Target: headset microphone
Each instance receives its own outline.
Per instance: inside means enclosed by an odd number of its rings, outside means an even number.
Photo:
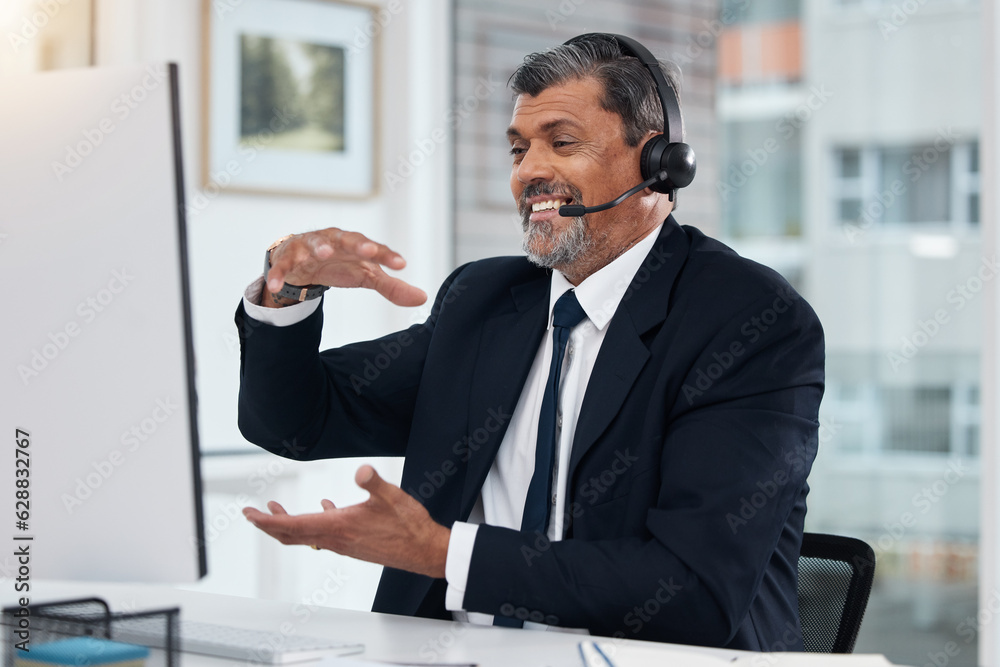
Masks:
[[[640,156],[640,174],[644,181],[612,201],[598,206],[565,205],[558,208],[558,215],[565,217],[575,217],[589,213],[601,211],[617,206],[630,196],[648,187],[657,192],[664,193],[673,201],[676,189],[688,186],[695,176],[696,162],[693,149],[683,141],[683,125],[676,93],[665,77],[655,57],[637,41],[621,35],[598,33],[590,33],[570,39],[565,44],[596,37],[615,42],[623,54],[635,57],[646,67],[653,79],[663,112],[664,120],[663,134],[652,137],[644,144]]]
[[[659,181],[667,179],[667,171],[662,171],[631,189],[627,191],[614,200],[610,202],[600,205],[587,207],[582,205],[563,205],[557,211],[560,216],[567,217],[578,217],[585,214],[598,212],[612,208],[620,204],[629,197]]]

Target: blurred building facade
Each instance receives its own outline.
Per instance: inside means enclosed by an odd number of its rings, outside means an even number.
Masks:
[[[858,535],[872,544],[879,559],[878,580],[858,649],[885,653],[896,663],[923,664],[951,641],[961,652],[947,656],[951,664],[976,664],[976,559],[979,528],[979,364],[981,341],[979,291],[1000,270],[993,257],[983,257],[979,232],[980,10],[978,3],[946,0],[907,3],[873,0],[755,3],[727,0],[721,10],[726,29],[720,40],[718,110],[722,157],[718,187],[725,240],[742,253],[778,269],[806,295],[821,317],[827,336],[827,390],[823,405],[820,455],[812,474],[808,530]]]

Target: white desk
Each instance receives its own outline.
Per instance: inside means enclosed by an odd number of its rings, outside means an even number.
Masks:
[[[207,594],[146,585],[32,582],[30,601],[36,603],[94,596],[103,598],[114,611],[131,611],[180,606],[181,618],[289,634],[328,636],[364,643],[366,649],[357,659],[420,663],[475,663],[484,667],[581,667],[577,646],[583,636],[572,634],[477,626],[459,623],[311,606],[300,604]],[[182,653],[182,664],[209,667],[234,666],[235,662]],[[742,652],[669,645],[670,650],[729,658],[744,654]],[[666,650],[668,645],[624,639],[621,645]],[[12,586],[8,585],[0,593],[0,600],[5,607],[16,603]]]
[[[365,644],[365,653],[354,657],[361,660],[422,664],[435,663],[475,664],[486,667],[582,667],[577,647],[582,635],[479,626],[450,622],[211,594],[147,585],[32,581],[30,601],[36,603],[100,596],[115,611],[136,611],[180,606],[182,618],[271,632],[329,637]],[[765,654],[628,640],[615,642],[618,667],[662,667],[703,664],[709,659],[728,661],[742,657],[738,664],[756,667],[827,667],[864,667],[889,664],[880,656],[827,656],[812,654]],[[180,662],[187,667],[233,667],[237,662],[183,653]],[[4,606],[17,604],[12,584],[0,589],[0,602]]]

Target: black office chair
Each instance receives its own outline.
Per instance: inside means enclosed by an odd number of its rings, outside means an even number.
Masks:
[[[804,644],[806,652],[825,653],[852,653],[871,591],[875,568],[875,554],[871,547],[861,540],[849,537],[815,533],[804,533],[798,567],[798,604]]]

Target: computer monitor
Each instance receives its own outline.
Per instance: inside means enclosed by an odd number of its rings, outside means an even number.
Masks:
[[[0,78],[0,282],[5,286],[0,369],[0,494],[14,548],[0,558],[0,573],[11,579],[27,563],[32,578],[148,582],[191,582],[206,574],[195,396],[192,333],[179,127],[177,66],[152,64],[132,67],[83,69]]]

